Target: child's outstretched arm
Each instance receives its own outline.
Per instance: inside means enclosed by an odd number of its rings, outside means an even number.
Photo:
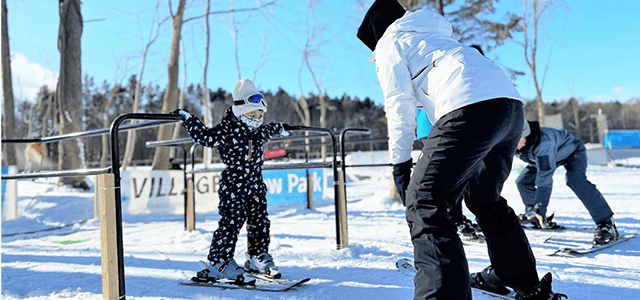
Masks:
[[[179,114],[184,117],[183,125],[194,141],[199,144],[206,147],[216,147],[220,146],[223,141],[223,131],[217,126],[212,127],[208,127],[201,122],[200,119],[193,115],[187,111],[182,109],[179,109],[172,112],[172,114]]]
[[[277,134],[289,135],[286,131],[286,128],[289,127],[287,124],[281,123],[269,123],[258,128],[258,133],[262,138],[265,141],[269,140],[273,136]]]

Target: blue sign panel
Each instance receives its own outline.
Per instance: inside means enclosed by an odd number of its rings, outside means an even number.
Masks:
[[[606,132],[604,139],[604,144],[607,149],[618,148],[635,148],[640,147],[640,131],[636,130],[624,130],[612,131],[614,130]]]
[[[3,208],[4,206],[5,197],[6,185],[6,180],[2,180],[1,183],[1,204]],[[3,175],[7,175],[8,173],[8,167],[6,166],[2,166],[1,169],[1,174]]]
[[[278,205],[298,203],[306,203],[307,199],[307,171],[303,169],[297,169],[295,170],[263,170],[262,173],[264,180],[268,187],[267,200],[269,205]],[[324,184],[323,180],[323,169],[311,169],[308,171],[311,176],[313,188],[313,197],[314,201],[322,199],[323,189]]]

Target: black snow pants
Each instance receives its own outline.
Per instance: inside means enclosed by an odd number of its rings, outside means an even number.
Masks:
[[[506,285],[518,287],[529,287],[538,284],[535,259],[528,241],[515,213],[500,195],[503,185],[510,173],[514,154],[521,134],[524,119],[522,103],[511,99],[492,99],[467,106],[449,113],[437,121],[427,139],[408,186],[406,215],[414,248],[415,265],[418,271],[414,279],[415,289],[414,299],[452,299],[461,300],[472,299],[468,266],[462,243],[457,234],[455,225],[461,215],[459,202],[463,199],[471,212],[477,217],[477,221],[486,236],[489,256],[497,274]]]
[[[221,218],[218,223],[218,227],[214,233],[208,256],[208,260],[215,263],[221,261],[227,261],[233,259],[239,233],[246,220],[247,226],[247,231],[248,247],[247,251],[249,255],[257,255],[268,251],[270,240],[270,220],[268,219],[266,195],[255,195],[238,198],[225,197],[221,194],[218,210]]]

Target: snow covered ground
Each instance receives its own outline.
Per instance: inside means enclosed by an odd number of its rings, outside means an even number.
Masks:
[[[302,207],[270,207],[272,241],[271,252],[285,277],[294,278],[311,277],[311,282],[290,292],[278,293],[182,286],[175,283],[198,270],[197,261],[205,259],[213,230],[217,227],[217,213],[198,214],[196,231],[184,232],[182,215],[123,215],[124,256],[127,299],[151,300],[164,299],[412,299],[414,280],[396,271],[395,262],[399,257],[412,257],[412,248],[402,206],[388,199],[389,168],[347,169],[352,182],[347,186],[349,245],[346,249],[336,250],[334,205],[330,203],[311,210]],[[56,179],[20,180],[18,187],[20,219],[2,222],[2,299],[102,299],[99,220],[93,219],[93,191],[79,192],[55,185]],[[564,183],[564,169],[560,168],[554,175],[554,189],[549,209],[550,213],[555,212],[557,222],[568,227],[567,231],[555,232],[527,230],[527,234],[537,258],[539,275],[552,271],[554,278],[554,290],[568,294],[571,299],[640,299],[640,237],[609,249],[581,257],[547,256],[559,247],[545,242],[548,237],[561,237],[591,241],[594,225],[581,203]],[[627,159],[622,167],[590,166],[587,176],[602,192],[616,214],[615,219],[621,234],[640,233],[640,161]],[[465,245],[470,271],[477,271],[489,264],[486,249],[482,244]],[[514,182],[519,167],[516,163],[502,195],[518,213],[524,210]],[[241,263],[245,260],[246,234],[243,229],[238,244],[235,258]],[[491,299],[475,293],[475,299]]]

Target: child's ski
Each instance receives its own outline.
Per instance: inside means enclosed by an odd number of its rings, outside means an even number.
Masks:
[[[310,280],[310,278],[306,278],[298,280],[284,279],[278,279],[266,280],[255,278],[257,279],[250,280],[246,282],[239,283],[231,281],[226,281],[222,280],[216,281],[208,281],[206,282],[190,280],[178,280],[178,284],[183,285],[193,286],[212,287],[226,289],[240,289],[273,292],[285,292],[302,285]]]

